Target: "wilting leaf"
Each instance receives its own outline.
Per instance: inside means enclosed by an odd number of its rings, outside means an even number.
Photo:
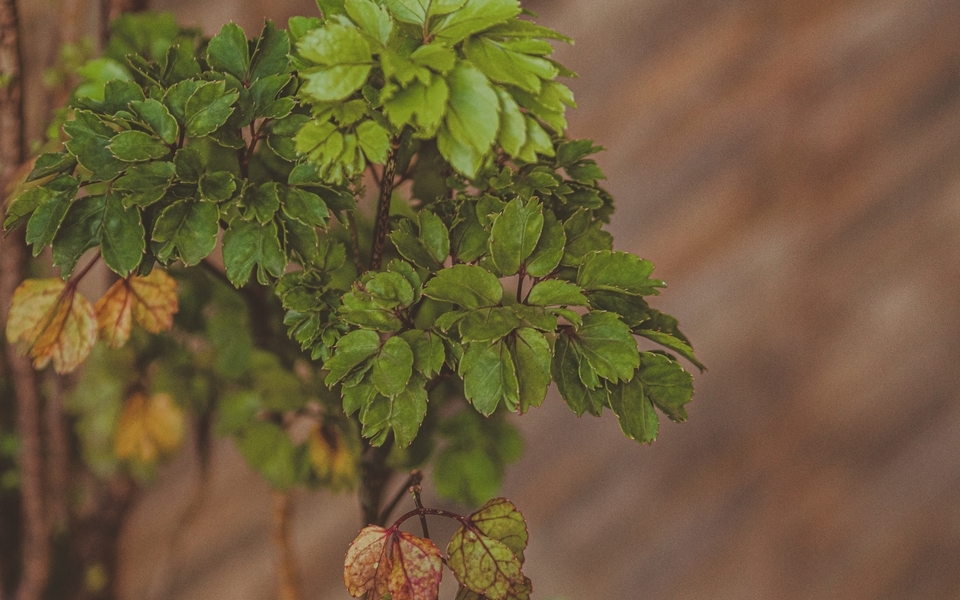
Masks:
[[[513,592],[525,584],[525,578],[521,570],[522,561],[513,548],[519,547],[520,537],[515,537],[509,540],[511,544],[495,539],[471,522],[462,526],[454,535],[447,548],[448,564],[460,583],[471,591],[484,595],[490,600],[505,600]],[[525,526],[512,520],[505,511],[491,529],[491,533],[518,533],[518,528],[522,527],[525,534]],[[498,505],[492,509],[491,514],[503,512],[504,506]]]
[[[6,333],[8,342],[16,345],[21,354],[29,354],[35,368],[43,368],[52,360],[56,371],[61,374],[72,371],[86,358],[96,341],[97,327],[93,308],[83,296],[77,293],[75,286],[65,284],[60,278],[26,280],[16,289],[11,304]]]
[[[118,458],[149,464],[155,462],[160,455],[168,454],[179,448],[184,436],[185,422],[183,411],[168,394],[162,393],[147,397],[143,392],[134,392],[126,401],[118,422],[114,438],[114,451]]]
[[[363,529],[348,549],[345,562],[344,582],[351,596],[357,598],[372,592],[376,599],[391,594],[392,600],[435,600],[438,596],[442,570],[442,560],[439,548],[431,541],[400,531],[393,527],[387,529],[377,526],[369,526]]]
[[[146,277],[130,276],[117,282],[96,303],[94,309],[96,313],[99,333],[101,338],[113,347],[121,347],[129,337],[132,320],[135,320],[149,332],[154,333],[170,329],[173,323],[173,315],[178,311],[178,302],[176,292],[176,281],[160,269],[155,269]]]

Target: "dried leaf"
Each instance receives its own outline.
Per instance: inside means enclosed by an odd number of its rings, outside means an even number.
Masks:
[[[53,361],[54,369],[61,374],[74,370],[88,355],[96,340],[97,329],[94,310],[86,299],[76,292],[76,288],[56,278],[26,280],[17,288],[12,299],[6,333],[8,342],[16,345],[21,354],[29,354],[35,368],[40,369]]]
[[[454,535],[447,549],[449,566],[462,586],[468,590],[491,600],[508,600],[527,597],[531,588],[529,581],[521,571],[528,536],[525,522],[521,514],[511,502],[501,498],[490,501],[471,515],[468,522],[461,526]]]
[[[153,334],[172,328],[173,316],[178,311],[178,302],[176,294],[176,281],[160,269],[155,269],[146,277],[131,276],[116,282],[96,304],[95,309],[100,337],[114,347],[121,347],[129,337],[132,319]]]
[[[183,439],[185,425],[183,411],[168,394],[162,393],[148,397],[141,392],[135,392],[127,399],[117,425],[114,440],[114,451],[118,458],[131,460],[148,464],[154,463],[159,456],[171,453],[179,447]]]
[[[440,550],[431,540],[417,537],[392,527],[387,529],[377,526],[370,526],[363,529],[348,549],[345,563],[344,582],[352,597],[358,598],[372,591],[377,599],[389,594],[393,600],[435,600],[438,596],[442,570],[442,560]]]

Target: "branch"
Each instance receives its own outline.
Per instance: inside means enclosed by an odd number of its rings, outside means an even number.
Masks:
[[[282,491],[274,491],[274,522],[273,541],[279,555],[279,564],[277,570],[278,600],[301,600],[303,596],[298,566],[291,538],[291,521],[293,506],[290,492]]]
[[[386,236],[389,231],[389,216],[396,169],[396,163],[398,148],[395,144],[391,149],[384,167],[380,181],[380,192],[375,225],[372,255],[371,258],[370,269],[375,271],[381,268]]]
[[[43,595],[49,573],[50,549],[44,503],[41,428],[41,402],[36,375],[28,358],[18,356],[12,344],[5,348],[17,402],[16,426],[20,439],[21,515],[23,531],[22,553],[23,565],[17,600],[39,600]],[[12,182],[13,174],[26,157],[22,87],[22,55],[20,49],[19,17],[15,0],[0,0],[0,70],[5,80],[0,87],[0,195],[5,195]],[[7,313],[14,291],[22,279],[26,255],[22,231],[0,242],[0,324],[5,330]]]

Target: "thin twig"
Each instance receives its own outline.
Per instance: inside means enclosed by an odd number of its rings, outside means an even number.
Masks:
[[[380,184],[380,192],[374,231],[373,248],[371,258],[370,269],[375,271],[380,269],[384,251],[386,238],[389,232],[389,217],[397,163],[398,146],[392,146],[383,169]]]
[[[379,522],[384,523],[388,522],[390,516],[399,503],[414,486],[418,486],[422,480],[422,473],[418,470],[413,470],[410,475],[404,483],[399,489],[391,501],[383,510],[378,520]]]

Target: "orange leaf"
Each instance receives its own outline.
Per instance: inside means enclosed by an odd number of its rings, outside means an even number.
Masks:
[[[180,446],[184,433],[184,416],[182,410],[168,394],[162,393],[148,397],[141,392],[135,392],[126,401],[117,425],[114,440],[114,451],[118,458],[133,460],[143,463],[153,463],[160,455],[172,452]]]
[[[145,277],[131,276],[116,282],[96,304],[95,308],[100,336],[113,347],[121,347],[129,337],[132,319],[134,319],[149,332],[155,333],[172,328],[173,316],[178,311],[178,303],[176,293],[177,285],[174,279],[161,270],[156,269]]]
[[[369,526],[363,529],[348,549],[345,563],[344,582],[351,596],[359,597],[372,591],[377,599],[389,594],[393,600],[435,600],[438,596],[442,570],[442,558],[439,548],[430,540],[399,531],[395,526],[387,529],[377,526]]]
[[[74,370],[87,356],[95,343],[97,330],[95,314],[88,301],[76,291],[75,286],[66,284],[58,278],[25,280],[15,291],[11,304],[6,334],[9,343],[16,344],[21,354],[29,354],[35,368],[40,369],[53,361],[54,369],[61,374]]]

